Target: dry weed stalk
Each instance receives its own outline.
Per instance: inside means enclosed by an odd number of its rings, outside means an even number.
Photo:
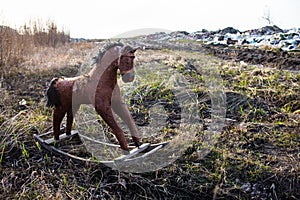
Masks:
[[[46,22],[42,22],[41,20],[37,20],[24,25],[18,30],[10,28],[11,27],[0,25],[0,72],[6,74],[10,67],[16,67],[23,62],[25,57],[33,54],[35,49],[42,47],[50,47],[55,48],[60,45],[64,45],[70,41],[70,37],[68,32],[58,30],[58,29],[55,23],[50,21]]]

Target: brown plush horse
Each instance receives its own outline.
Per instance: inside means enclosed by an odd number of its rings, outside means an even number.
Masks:
[[[70,136],[74,116],[81,104],[93,104],[96,111],[110,127],[113,133],[116,137],[122,150],[128,151],[128,146],[125,139],[124,133],[115,120],[113,115],[112,108],[125,122],[129,128],[133,141],[137,147],[141,145],[140,140],[137,134],[137,128],[128,108],[121,98],[120,89],[117,83],[117,71],[120,70],[120,73],[124,82],[131,82],[134,78],[134,54],[137,49],[129,46],[126,46],[121,43],[107,43],[99,52],[97,56],[94,59],[94,67],[88,74],[70,78],[59,77],[61,78],[53,78],[46,93],[47,99],[47,106],[54,107],[53,112],[53,122],[54,138],[59,141],[60,125],[65,114],[67,114],[67,121],[66,134]]]

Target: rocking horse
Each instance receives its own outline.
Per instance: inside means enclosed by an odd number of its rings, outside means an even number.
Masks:
[[[117,139],[121,149],[124,150],[124,154],[129,154],[129,149],[123,131],[114,118],[113,111],[124,120],[130,131],[135,146],[138,147],[142,145],[138,136],[138,131],[134,121],[126,105],[123,101],[121,97],[120,89],[117,83],[117,73],[119,69],[123,82],[132,82],[134,79],[134,65],[135,51],[139,48],[135,48],[119,43],[107,43],[98,53],[95,58],[94,56],[93,65],[95,65],[89,73],[75,77],[69,78],[61,77],[52,79],[46,93],[48,107],[53,107],[53,131],[55,140],[60,140],[60,125],[65,115],[67,115],[66,130],[66,135],[71,135],[71,132],[74,116],[78,110],[81,104],[92,104],[97,112],[108,125]]]

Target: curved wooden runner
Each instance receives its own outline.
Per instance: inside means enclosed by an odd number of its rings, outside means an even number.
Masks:
[[[52,137],[49,139],[43,139],[43,137],[48,136],[48,135],[53,136],[53,132],[49,131],[40,135],[35,134],[33,135],[35,139],[39,144],[41,147],[51,152],[55,153],[59,155],[63,155],[76,160],[87,162],[101,163],[112,167],[117,163],[124,162],[132,162],[146,157],[162,148],[163,148],[168,145],[168,142],[166,142],[155,144],[145,143],[143,144],[138,148],[134,146],[129,146],[130,152],[128,155],[123,155],[113,160],[100,160],[100,161],[94,158],[83,158],[69,153],[59,149],[55,147],[55,145],[56,141]],[[64,133],[60,135],[60,139],[61,140],[57,141],[59,143],[68,139],[70,139],[77,136],[93,142],[111,147],[119,148],[120,146],[115,144],[109,143],[107,143],[90,138],[84,135],[79,134],[78,131],[72,130],[71,135],[67,135]],[[140,153],[144,153],[140,156],[136,156]]]

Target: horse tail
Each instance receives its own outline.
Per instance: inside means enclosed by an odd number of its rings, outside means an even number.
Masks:
[[[60,96],[59,92],[55,87],[56,82],[60,79],[59,78],[56,78],[52,79],[46,92],[47,103],[46,104],[47,107],[53,107],[53,106],[57,107],[61,106]]]

